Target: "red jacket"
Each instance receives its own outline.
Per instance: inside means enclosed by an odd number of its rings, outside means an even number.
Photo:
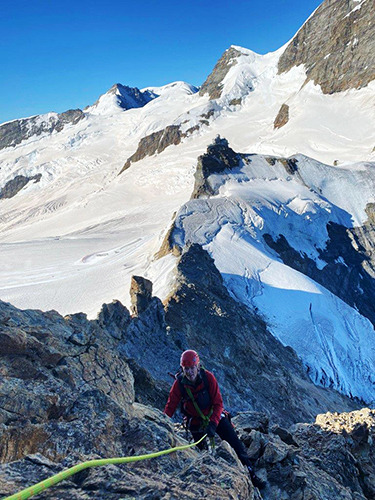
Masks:
[[[213,411],[210,420],[218,426],[223,410],[223,403],[222,398],[216,378],[211,372],[205,370],[206,374],[211,402],[206,408],[201,408],[203,414],[208,415],[212,407]],[[170,391],[168,400],[164,410],[164,413],[171,417],[172,417],[180,402],[183,397],[180,387],[180,382],[176,379]],[[192,402],[187,395],[184,398],[183,409],[189,415],[193,417],[193,424],[200,423],[201,419]],[[198,374],[197,386],[189,385],[189,387],[194,397],[204,389],[204,382]]]

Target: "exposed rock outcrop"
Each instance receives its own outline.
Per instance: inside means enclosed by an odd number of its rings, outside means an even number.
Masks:
[[[86,116],[79,108],[74,110],[69,110],[60,114],[54,113],[47,115],[40,115],[29,118],[21,119],[8,122],[0,126],[0,149],[17,145],[33,136],[38,136],[44,133],[60,132],[67,124],[76,124]]]
[[[124,428],[134,397],[133,382],[131,372],[125,361],[116,352],[116,341],[94,322],[89,322],[84,314],[77,314],[62,318],[57,312],[21,311],[0,301],[0,370],[1,374],[0,433],[0,461],[17,460],[30,453],[41,453],[51,460],[60,460],[73,450],[86,454],[101,453],[104,448],[110,454],[123,451],[120,429]]]
[[[159,259],[165,256],[170,253],[176,256],[181,256],[181,249],[173,240],[173,234],[175,227],[176,211],[173,215],[172,223],[171,224],[163,239],[163,241],[158,251],[155,255],[155,259]]]
[[[4,187],[0,191],[0,199],[12,198],[20,191],[31,181],[35,183],[39,182],[43,174],[37,174],[31,177],[27,177],[22,175],[18,175],[11,180],[6,183]]]
[[[137,150],[131,157],[129,157],[121,171],[120,170],[119,175],[129,168],[132,163],[139,161],[147,156],[150,156],[163,151],[169,146],[179,144],[184,135],[181,130],[179,125],[171,125],[162,130],[156,132],[142,138],[139,143]]]
[[[284,263],[312,278],[353,307],[366,317],[375,325],[375,307],[371,299],[375,293],[375,226],[369,217],[368,222],[361,227],[349,228],[333,223],[327,225],[329,239],[324,250],[318,250],[321,259],[328,263],[320,270],[313,260],[292,248],[285,237],[281,235],[275,240],[268,234],[263,235],[267,244],[278,253]],[[371,218],[371,209],[367,210]]]
[[[274,124],[274,128],[280,128],[284,126],[289,120],[289,107],[288,105],[284,103],[281,107],[275,119]]]
[[[131,320],[130,314],[126,307],[122,305],[119,301],[115,300],[110,304],[103,304],[102,308],[98,316],[97,320],[100,327],[110,333],[113,337],[120,340],[126,331],[129,324]]]
[[[218,136],[211,145],[209,145],[205,154],[199,157],[195,174],[195,184],[191,198],[198,198],[202,196],[207,196],[216,194],[208,179],[209,176],[216,173],[222,173],[226,170],[235,168],[239,165],[241,157],[230,148],[227,140]]]
[[[295,499],[309,498],[319,500],[324,498],[328,500],[341,499],[350,500],[375,498],[375,477],[374,472],[375,456],[372,445],[375,434],[375,412],[366,408],[352,413],[330,413],[318,415],[314,424],[297,424],[286,430],[276,426],[268,427],[263,414],[243,413],[233,419],[240,430],[240,435],[248,449],[248,455],[253,459],[257,476],[262,479],[264,484],[260,491],[263,499],[278,500],[282,498]]]
[[[220,98],[222,93],[223,86],[222,82],[232,66],[233,66],[237,63],[236,59],[243,54],[233,47],[231,47],[226,50],[217,63],[211,73],[203,84],[199,92],[200,95],[202,96],[208,93],[211,100]]]
[[[159,458],[119,466],[113,465],[88,469],[43,492],[43,498],[49,499],[66,498],[81,500],[93,498],[100,500],[118,500],[126,498],[137,498],[145,500],[152,498],[179,498],[196,499],[198,494],[200,498],[213,498],[232,499],[234,494],[241,500],[251,500],[259,498],[254,489],[244,468],[239,464],[232,451],[223,443],[217,447],[217,457],[213,457],[206,452],[201,453],[194,450],[189,450]],[[149,407],[134,403],[131,417],[122,428],[116,428],[117,422],[112,422],[114,432],[122,443],[121,453],[125,456],[144,454],[187,443],[183,438],[176,434],[165,416]],[[25,458],[9,463],[0,464],[0,496],[12,494],[27,486],[31,485],[78,463],[84,460],[95,459],[111,455],[103,446],[101,454],[90,453],[82,454],[79,449],[72,449],[67,457],[60,461],[54,461],[39,453],[29,454]],[[103,408],[103,415],[110,410]],[[100,426],[100,420],[96,420],[96,425]]]
[[[232,99],[229,103],[230,106],[236,106],[241,104],[242,100],[242,98],[234,98],[236,99]]]
[[[265,160],[272,166],[276,164],[278,162],[285,168],[286,172],[290,175],[297,175],[301,183],[306,185],[301,177],[299,173],[298,166],[298,161],[295,157],[283,158],[278,157],[278,158],[271,156],[264,156]]]
[[[142,277],[138,276],[133,276],[131,282],[130,294],[131,298],[131,309],[132,313],[138,316],[145,311],[149,306],[151,302],[152,298],[152,282]]]
[[[374,26],[375,18],[372,0],[366,0],[359,2],[355,0],[325,0],[297,33],[280,58],[278,68],[279,73],[288,71],[293,67],[303,64],[306,69],[307,77],[306,82],[311,80],[316,84],[320,85],[324,93],[329,94],[354,88],[358,89],[364,87],[375,78],[375,49]]]
[[[178,145],[184,138],[188,137],[200,128],[201,124],[209,125],[208,119],[215,113],[211,111],[201,116],[208,118],[201,119],[198,124],[191,127],[184,132],[181,131],[181,125],[170,125],[165,128],[142,138],[139,142],[136,152],[130,157],[128,159],[119,173],[119,175],[129,168],[131,164],[139,161],[148,156],[161,153],[168,147],[172,145]]]

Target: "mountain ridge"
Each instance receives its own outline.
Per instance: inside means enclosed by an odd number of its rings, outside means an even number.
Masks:
[[[370,86],[348,94],[326,96],[310,83],[304,85],[306,74],[302,68],[291,69],[286,75],[277,75],[277,62],[290,44],[264,57],[234,45],[226,51],[200,90],[182,82],[175,82],[162,88],[132,89],[116,84],[94,104],[99,107],[101,98],[110,99],[98,115],[86,111],[85,119],[48,137],[3,152],[0,185],[6,194],[1,201],[3,209],[0,230],[9,246],[2,246],[4,262],[11,262],[14,251],[22,256],[18,262],[24,262],[30,246],[38,248],[26,281],[22,271],[9,274],[5,269],[4,290],[10,300],[35,301],[47,308],[56,307],[68,313],[73,306],[95,315],[104,298],[124,298],[124,285],[133,273],[152,278],[163,301],[173,281],[174,257],[164,252],[170,245],[176,254],[181,253],[187,243],[201,243],[221,262],[220,269],[232,294],[250,307],[260,307],[271,322],[277,322],[270,312],[266,296],[271,291],[265,266],[278,267],[274,255],[283,262],[285,275],[298,284],[296,292],[306,310],[295,326],[298,332],[303,317],[311,327],[315,325],[306,303],[309,296],[315,308],[314,294],[326,296],[329,306],[323,313],[324,319],[332,312],[336,322],[340,310],[355,333],[362,324],[367,342],[374,313],[365,293],[372,293],[373,258],[372,253],[373,226],[365,211],[374,203],[372,164],[357,163],[342,168],[338,159],[334,170],[303,155],[259,155],[263,149],[273,149],[276,137],[284,145],[296,118],[295,99],[310,98],[339,104],[337,115],[346,107],[354,110],[359,95],[367,105],[351,121],[361,120],[371,107]],[[343,383],[337,371],[337,364],[327,359],[325,368],[310,361],[308,365],[318,380],[369,400],[370,377],[364,390],[353,376]],[[219,254],[214,242],[216,237],[229,246],[235,243],[241,256],[242,232],[249,235],[246,244],[255,261],[228,271],[224,255]],[[358,156],[350,127],[344,136],[338,131],[348,123],[342,119],[331,132],[338,146],[345,140],[354,156]],[[288,119],[282,127],[274,130],[274,114],[286,96],[290,105]],[[212,137],[220,129],[228,133],[223,155],[215,158]],[[361,184],[362,198],[345,194],[352,183]],[[207,163],[216,162],[213,176],[206,172],[201,158],[207,148]],[[319,141],[325,141],[330,123],[328,119],[319,130]],[[52,259],[51,266],[40,265],[39,252],[48,248],[46,260]],[[234,144],[250,141],[252,153],[245,153]],[[306,144],[313,144],[310,120],[304,130],[309,136]],[[212,225],[205,219],[207,209],[218,218]],[[174,230],[168,231],[173,213],[178,213]],[[327,289],[345,302],[345,306],[327,295]],[[334,330],[347,331],[338,318]],[[201,223],[186,230],[191,221],[199,218]],[[319,8],[304,25],[311,23],[319,12]],[[359,319],[346,305],[362,314]],[[252,165],[256,165],[262,175],[256,175]],[[259,127],[266,136],[259,141]],[[286,335],[278,323],[278,335]],[[248,186],[254,189],[242,198]],[[254,135],[248,138],[248,131],[252,126]],[[357,131],[361,147],[365,142]],[[372,121],[364,122],[363,127],[370,127]],[[289,226],[295,228],[295,235],[288,231]],[[343,281],[348,285],[346,290],[339,285]],[[126,108],[132,95],[132,107]],[[253,244],[253,235],[261,239]],[[41,278],[33,269],[41,269]],[[260,223],[269,229],[262,232]],[[154,260],[155,254],[165,259]],[[75,294],[67,293],[73,287]]]
[[[206,367],[216,374],[226,407],[234,412],[237,429],[262,485],[258,492],[230,448],[218,440],[216,457],[194,451],[150,463],[88,472],[47,492],[45,497],[99,498],[118,500],[128,495],[140,498],[190,498],[292,499],[363,500],[374,498],[374,411],[360,407],[375,403],[374,285],[375,271],[375,94],[373,42],[368,36],[375,13],[367,0],[325,0],[286,46],[263,56],[237,46],[228,47],[200,88],[178,81],[161,87],[131,88],[117,83],[85,110],[15,121],[0,126],[0,169],[0,374],[0,491],[6,495],[80,460],[145,453],[185,442],[185,433],[161,413],[171,384],[168,372],[178,369],[181,350],[197,349]],[[330,40],[314,39],[327,28]],[[326,58],[329,44],[336,49]],[[367,53],[369,68],[362,66]]]

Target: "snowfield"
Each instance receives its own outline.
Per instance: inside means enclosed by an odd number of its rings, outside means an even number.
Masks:
[[[326,166],[302,156],[298,157],[299,176],[290,176],[279,162],[271,166],[263,157],[254,156],[240,167],[223,175],[212,175],[209,179],[211,186],[219,190],[218,194],[206,199],[195,199],[186,203],[177,214],[174,240],[181,248],[188,242],[197,242],[209,251],[222,275],[225,283],[233,297],[261,313],[273,334],[285,345],[292,346],[306,366],[314,382],[335,388],[346,394],[359,397],[368,402],[374,402],[375,334],[371,322],[323,287],[308,277],[284,264],[263,240],[262,235],[268,233],[275,239],[282,233],[293,248],[315,260],[318,268],[322,268],[327,264],[319,258],[318,248],[324,249],[328,236],[325,226],[331,221],[350,227],[366,220],[357,191],[349,188],[349,184],[361,187],[361,199],[373,200],[375,191],[373,165],[359,165],[352,171]]]
[[[128,306],[131,275],[142,275],[154,281],[154,293],[162,299],[167,297],[173,283],[176,259],[170,255],[158,260],[154,258],[176,214],[179,243],[198,242],[212,255],[232,295],[264,316],[272,332],[281,342],[294,348],[307,367],[313,380],[369,402],[374,401],[375,348],[373,327],[367,319],[312,280],[283,264],[264,242],[261,234],[284,234],[295,249],[308,255],[321,269],[325,264],[319,257],[317,248],[324,248],[327,238],[326,223],[331,220],[349,227],[360,225],[366,220],[365,205],[375,200],[375,82],[362,89],[326,96],[311,82],[304,86],[305,72],[302,66],[278,76],[277,63],[283,50],[262,56],[236,46],[242,54],[223,80],[223,92],[220,99],[209,101],[208,95],[200,96],[196,88],[184,82],[175,82],[163,87],[142,89],[156,96],[144,106],[124,110],[113,93],[106,94],[85,110],[85,118],[76,124],[66,126],[61,132],[32,137],[20,145],[0,150],[0,189],[17,175],[30,176],[42,174],[40,182],[31,181],[13,198],[0,200],[0,298],[21,308],[54,309],[64,314],[82,311],[94,319],[103,303],[118,299]],[[207,199],[191,200],[197,159],[219,133],[235,151],[255,155],[237,170],[209,179],[219,194]],[[196,126],[192,134],[158,154],[134,163],[119,176],[124,163],[136,151],[140,139],[169,125],[180,125],[182,133]],[[272,166],[262,155],[298,158],[299,176],[290,176],[279,162]],[[283,127],[275,130],[273,124],[281,106],[286,103],[289,107],[289,122]],[[231,104],[233,99],[241,100],[241,104]]]

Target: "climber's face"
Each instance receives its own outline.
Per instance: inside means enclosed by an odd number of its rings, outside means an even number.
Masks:
[[[183,367],[183,370],[184,374],[189,381],[191,382],[195,382],[197,378],[199,369],[198,365],[194,365],[192,366],[187,366]]]

